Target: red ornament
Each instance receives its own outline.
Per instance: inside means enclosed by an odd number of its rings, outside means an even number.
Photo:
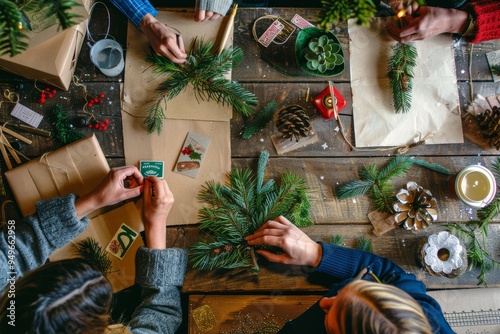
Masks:
[[[105,96],[105,94],[104,93],[100,93],[99,96],[102,100]]]

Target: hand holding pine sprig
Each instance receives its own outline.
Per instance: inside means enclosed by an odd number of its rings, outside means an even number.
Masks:
[[[230,104],[238,112],[246,116],[251,115],[257,105],[258,101],[255,95],[242,87],[238,83],[230,81],[224,77],[236,63],[243,59],[243,51],[236,46],[223,50],[219,57],[216,49],[211,41],[206,42],[194,38],[191,44],[190,51],[186,63],[182,64],[175,64],[167,58],[151,51],[145,60],[153,65],[153,75],[167,77],[158,87],[159,94],[152,99],[153,103],[149,109],[145,121],[149,133],[155,132],[161,133],[165,116],[162,105],[175,97],[187,88],[190,83],[198,100],[213,100],[223,105]]]
[[[254,233],[264,223],[281,215],[287,217],[297,226],[308,226],[313,224],[308,215],[310,204],[307,198],[305,181],[297,175],[290,173],[284,173],[278,185],[273,178],[264,183],[264,174],[269,154],[263,150],[259,159],[256,176],[250,169],[236,169],[228,174],[228,181],[224,185],[213,181],[205,183],[197,198],[205,203],[198,213],[200,227],[200,241],[191,247],[190,256],[190,262],[194,268],[205,270],[242,268],[242,271],[258,272],[259,268],[256,259],[255,248],[248,245],[244,238]],[[258,246],[265,248],[270,246]]]

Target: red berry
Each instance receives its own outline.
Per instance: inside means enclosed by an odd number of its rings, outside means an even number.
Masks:
[[[99,96],[101,99],[105,97],[105,94],[104,93],[100,93]]]
[[[90,108],[94,105],[92,104],[94,103],[88,102],[87,106]]]
[[[51,88],[47,87],[46,86],[45,91],[49,92],[47,91],[50,91],[50,89]]]
[[[98,101],[100,102],[98,103],[101,103],[102,105],[103,101],[102,99]]]
[[[49,93],[51,94],[48,94],[49,99],[50,98],[53,98],[53,94]]]
[[[44,102],[45,104],[45,99],[44,98],[40,98],[39,101],[39,102],[43,104]]]
[[[96,123],[94,126],[94,128],[98,129],[99,125]]]
[[[99,99],[97,97],[93,99],[94,103],[98,103],[99,101]]]
[[[104,130],[108,130],[108,127],[106,126],[103,127]]]
[[[92,124],[88,124],[88,128],[91,129],[93,128],[93,125]]]
[[[57,92],[55,89],[51,91],[53,92],[52,93],[55,95]]]
[[[45,92],[44,94],[43,92],[41,95],[41,98],[45,98],[46,96]]]

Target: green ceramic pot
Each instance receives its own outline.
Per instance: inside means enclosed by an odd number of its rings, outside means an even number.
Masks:
[[[344,68],[344,54],[340,42],[333,33],[313,27],[309,27],[299,31],[295,44],[295,56],[297,64],[303,71],[310,74],[320,76],[334,76],[343,72]]]

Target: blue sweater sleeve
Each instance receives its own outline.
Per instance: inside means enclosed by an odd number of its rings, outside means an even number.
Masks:
[[[136,27],[139,27],[139,24],[145,15],[148,13],[155,17],[158,13],[156,9],[152,6],[148,0],[110,0],[110,2],[114,4]]]
[[[141,287],[141,303],[132,316],[132,319],[128,325],[132,333],[151,334],[155,333],[174,334],[182,322],[181,295],[181,289],[184,279],[186,268],[188,252],[184,249],[174,248],[159,250],[142,247],[138,251],[136,257],[136,281]]]
[[[9,221],[7,231],[0,234],[0,262],[3,268],[8,268],[9,272],[2,270],[0,273],[0,290],[3,290],[9,278],[15,275],[17,279],[26,272],[34,269],[45,263],[51,253],[56,249],[61,247],[87,228],[88,220],[86,217],[81,220],[77,218],[74,205],[75,199],[74,194],[62,197],[38,202],[36,205],[37,213],[18,222]]]

